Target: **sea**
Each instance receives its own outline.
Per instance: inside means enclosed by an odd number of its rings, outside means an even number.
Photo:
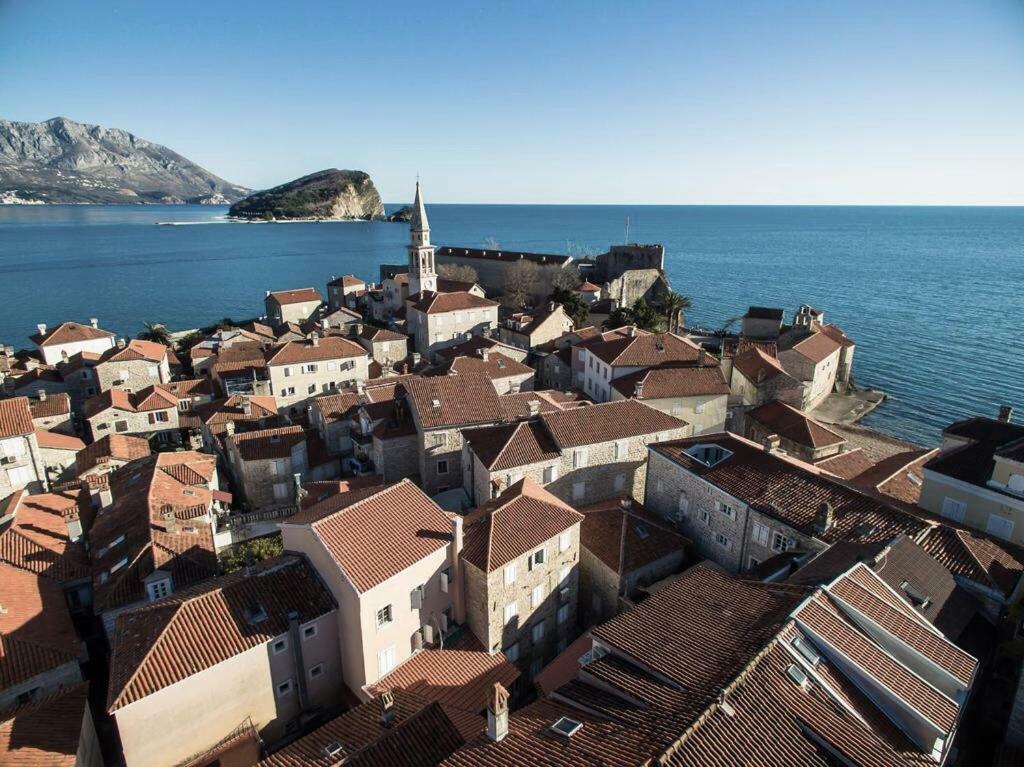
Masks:
[[[438,245],[490,246],[527,251],[592,255],[624,241],[664,244],[666,268],[674,289],[693,299],[686,323],[716,329],[743,315],[749,305],[783,307],[789,316],[801,303],[816,306],[858,343],[853,372],[858,385],[886,391],[889,399],[864,419],[863,424],[924,445],[938,444],[944,424],[976,414],[994,415],[1003,403],[1024,414],[1024,207],[557,206],[429,204],[432,239]],[[136,336],[146,322],[162,322],[172,329],[194,328],[225,318],[250,318],[262,313],[265,290],[324,285],[333,275],[351,274],[377,281],[379,264],[404,262],[408,225],[382,222],[227,223],[226,208],[211,206],[0,206],[0,343],[24,347],[38,324],[97,317],[102,326],[124,336]]]

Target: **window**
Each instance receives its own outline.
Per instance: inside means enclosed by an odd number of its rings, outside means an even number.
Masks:
[[[585,359],[585,351],[583,350],[578,350],[577,355],[577,357],[578,361],[583,362]]]
[[[518,661],[519,657],[519,646],[517,642],[504,649],[504,653],[509,662],[514,663]]]
[[[25,692],[20,693],[17,697],[18,704],[23,705],[40,698],[42,694],[42,687],[36,686]]]
[[[563,531],[559,536],[559,551],[564,552],[570,548],[572,541],[571,531]]]
[[[573,451],[573,468],[576,469],[586,467],[587,465],[588,456],[586,448],[578,448]]]
[[[696,414],[700,414],[704,412],[705,405],[704,401],[698,399],[695,404],[694,410]]]
[[[539,585],[534,587],[531,593],[531,607],[536,608],[540,606],[544,600],[545,594],[544,585]]]
[[[392,611],[392,606],[389,604],[377,611],[376,616],[376,622],[378,630],[390,624],[393,620]]]
[[[543,468],[543,484],[549,484],[556,479],[556,469],[554,465]]]
[[[510,623],[518,614],[518,609],[517,602],[513,601],[505,606],[504,611],[504,620],[505,624]]]
[[[517,575],[516,563],[514,562],[506,566],[504,570],[504,582],[507,586],[515,582]]]
[[[710,521],[710,516],[708,510],[701,510],[699,514],[700,521],[705,525],[709,525]]]
[[[624,489],[625,483],[625,477],[622,473],[615,476],[613,484],[615,491],[620,491]]]
[[[292,693],[293,685],[292,681],[290,679],[278,684],[276,689],[278,697],[283,697]]]
[[[282,396],[295,396],[295,387],[288,387],[282,391]]]
[[[768,546],[769,541],[770,531],[768,527],[759,523],[755,522],[752,528],[752,537],[755,543],[762,546]]]
[[[290,487],[288,483],[280,482],[273,485],[274,498],[277,500],[283,500],[288,499],[290,494],[289,489]]]
[[[688,515],[689,505],[689,499],[688,495],[685,491],[681,491],[678,500],[677,515],[676,513],[677,520],[682,520]]]
[[[569,615],[569,605],[562,605],[557,612],[557,621],[560,625],[564,624],[568,621]]]
[[[529,567],[528,569],[532,570],[536,567],[544,563],[546,559],[545,554],[545,549],[542,547],[533,552],[528,559]]]
[[[395,649],[393,645],[378,652],[378,668],[379,676],[384,676],[394,669],[396,664],[395,659]]]
[[[276,459],[271,462],[271,473],[276,476],[280,476],[285,474],[285,463],[284,459]]]
[[[171,582],[169,578],[165,578],[147,584],[147,593],[150,601],[155,601],[167,596],[171,593]]]
[[[316,678],[323,674],[323,664],[319,663],[309,669],[308,675],[311,680]]]
[[[123,433],[128,431],[128,422],[125,420],[115,421],[115,431],[119,433]]]
[[[439,585],[442,592],[446,594],[449,590],[450,578],[450,568],[444,568],[439,575]]]
[[[756,558],[751,556],[748,560],[748,569],[754,569],[760,564],[760,560]]]
[[[284,367],[283,369],[283,373],[285,377],[290,377],[291,375],[291,368],[289,367]]]
[[[315,394],[317,390],[316,384],[314,383],[315,384],[310,384],[307,388],[307,393],[310,394]]]
[[[534,643],[539,643],[543,639],[544,635],[544,622],[539,622],[533,626],[531,633],[532,639]]]
[[[317,364],[306,364],[304,372],[309,373],[313,373],[317,372],[318,368]]]
[[[123,558],[109,568],[108,573],[112,574],[127,565],[127,558]]]
[[[449,470],[448,463],[447,459],[442,459],[437,461],[437,471],[436,469],[438,475],[447,475]]]
[[[566,583],[570,577],[571,571],[571,567],[566,567],[559,570],[558,583],[562,584]]]
[[[1011,540],[1014,525],[1013,521],[1004,517],[994,514],[990,514],[986,527],[986,532],[990,534],[1006,540]]]
[[[720,533],[716,535],[716,543],[726,549],[731,549],[731,543],[730,539]]]
[[[287,649],[288,645],[287,639],[286,637],[275,641],[272,646],[273,654],[277,655],[283,653]]]
[[[966,511],[966,503],[952,498],[946,497],[943,502],[942,509],[942,515],[955,521],[962,522],[964,519]]]
[[[337,363],[330,360],[327,364],[327,370],[330,371],[336,371],[337,369]]]
[[[716,502],[716,506],[720,512],[726,515],[731,519],[735,519],[736,515],[736,511],[733,507],[728,504],[720,502]]]
[[[312,639],[317,636],[318,632],[318,625],[311,625],[303,628],[302,632],[302,636],[304,640]]]
[[[779,552],[786,552],[790,547],[790,541],[786,536],[778,532],[772,533],[772,550]]]
[[[621,460],[625,458],[628,452],[627,445],[628,443],[624,440],[614,442],[614,460]]]
[[[585,495],[586,483],[584,482],[573,482],[573,500],[579,500],[583,499]]]
[[[434,447],[446,446],[447,442],[447,432],[442,432],[440,433],[435,433],[432,438],[432,443]],[[439,404],[434,406],[439,408]]]

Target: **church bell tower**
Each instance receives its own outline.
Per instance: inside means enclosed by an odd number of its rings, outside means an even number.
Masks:
[[[430,229],[420,189],[419,181],[417,180],[415,197],[411,222],[411,239],[408,248],[409,258],[408,267],[410,296],[424,291],[437,292],[437,277],[434,261],[434,247],[430,242]]]

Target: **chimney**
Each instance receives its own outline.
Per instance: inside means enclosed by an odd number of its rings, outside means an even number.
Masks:
[[[621,508],[625,511],[629,512],[632,508],[633,503],[632,498],[628,497],[624,497],[621,501]]]
[[[815,528],[819,534],[825,533],[833,527],[834,523],[834,511],[832,505],[827,502],[823,502],[819,507],[816,515]]]
[[[421,360],[421,356],[419,352],[413,352],[411,356],[412,358],[412,363],[413,367],[419,366]]]
[[[300,503],[302,499],[307,495],[307,491],[302,486],[302,477],[301,473],[293,473],[293,482],[295,494],[295,500],[296,504]]]
[[[45,323],[41,323],[36,326],[40,335],[45,335],[47,329],[47,325]]]
[[[702,346],[699,351],[697,362],[698,367],[704,367],[706,364],[706,358],[707,352]]]
[[[234,421],[229,420],[225,424],[225,435],[229,437],[234,435],[236,429]]]
[[[25,359],[24,363],[26,370],[30,371],[34,370],[38,368],[39,364],[38,360],[33,357],[29,357]]]
[[[250,398],[246,395],[241,395],[239,403],[243,414],[246,417],[252,417],[252,408]]]
[[[203,443],[202,433],[198,430],[193,429],[189,431],[189,446],[191,450],[197,451],[201,450]]]
[[[636,326],[632,325],[629,325],[627,331],[627,335],[630,337],[635,337],[636,335]]]
[[[452,535],[452,543],[450,547],[450,559],[449,566],[450,576],[449,591],[452,601],[452,616],[455,623],[463,623],[465,619],[465,609],[463,597],[461,571],[461,552],[463,548],[463,518],[456,513],[451,517]]]
[[[381,693],[380,699],[381,703],[381,725],[386,728],[392,727],[397,714],[393,694],[390,690],[386,690]]]
[[[40,402],[45,401],[47,397],[47,393],[45,389],[39,389],[37,393],[38,398]]]
[[[500,742],[508,733],[508,706],[509,692],[499,683],[495,683],[490,694],[487,707],[487,727],[486,731],[488,739],[494,742]]]
[[[161,514],[166,532],[171,533],[176,532],[176,519],[172,505],[166,504],[161,507]]]
[[[637,399],[643,399],[643,392],[644,382],[642,378],[636,382],[635,386],[634,397]]]
[[[1013,415],[1013,407],[1008,405],[1003,405],[999,407],[998,420],[1001,422],[1007,423],[1011,422]]]
[[[269,297],[271,295],[271,291],[268,289],[269,290],[265,290],[265,297]]]
[[[781,439],[779,435],[775,434],[770,434],[763,439],[763,447],[765,452],[772,453],[779,451],[781,444]]]
[[[489,357],[489,349],[485,348],[481,348],[479,351],[479,355],[484,362],[488,361]]]
[[[73,508],[68,513],[64,515],[64,521],[66,525],[69,541],[76,542],[82,537],[83,531],[82,523],[77,508]]]
[[[358,395],[365,395],[366,391],[365,381],[361,379],[356,379],[356,390]]]
[[[528,411],[530,416],[538,416],[540,413],[540,400],[530,400],[528,403]]]
[[[120,349],[124,349],[126,345],[126,339],[124,337],[117,339],[117,347]]]
[[[98,327],[98,319],[94,317],[89,319],[90,326],[95,329],[99,328]]]
[[[66,350],[62,350],[61,353],[61,359],[63,363],[67,363],[69,359],[69,358],[68,354]]]
[[[313,332],[308,335],[308,339],[313,347],[317,347],[319,343],[319,337],[317,333]]]
[[[556,302],[552,301],[550,301],[548,305],[548,308],[549,312],[554,312],[557,306]]]

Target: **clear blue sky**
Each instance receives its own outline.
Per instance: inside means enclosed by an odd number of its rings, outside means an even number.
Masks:
[[[0,0],[0,117],[31,122],[58,116],[125,129],[174,149],[229,181],[263,188],[328,166],[370,171],[387,202],[407,200],[418,172],[430,202],[1024,204],[1024,0],[859,0],[655,2],[345,2],[64,2]]]

